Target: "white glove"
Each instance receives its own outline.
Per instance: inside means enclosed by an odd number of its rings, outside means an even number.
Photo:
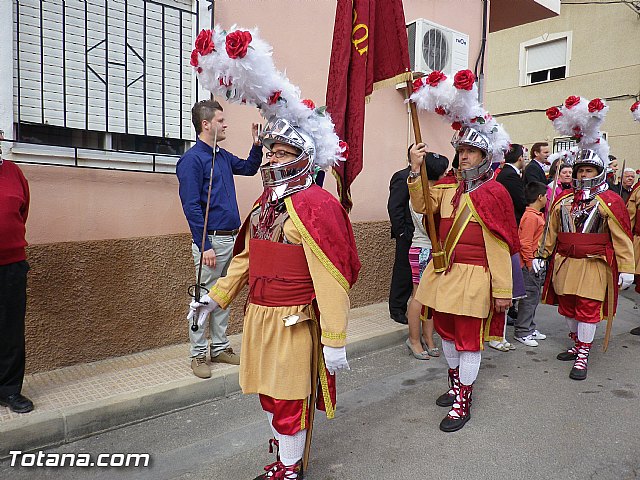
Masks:
[[[193,300],[190,303],[189,307],[190,309],[187,318],[188,321],[191,321],[196,314],[197,316],[197,323],[199,328],[203,327],[209,314],[215,310],[219,306],[217,302],[209,297],[208,295],[203,295],[199,301]]]
[[[532,261],[532,268],[534,273],[536,274],[545,269],[546,267],[546,260],[541,258],[534,258]]]
[[[629,288],[632,284],[634,280],[634,275],[629,273],[620,273],[619,275],[619,279],[618,284],[620,287],[620,289],[625,290]]]
[[[345,347],[335,347],[323,346],[323,350],[325,365],[327,369],[330,374],[334,374],[340,370],[350,370],[347,360]]]

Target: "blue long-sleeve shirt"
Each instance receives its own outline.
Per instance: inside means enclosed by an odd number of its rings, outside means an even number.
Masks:
[[[256,174],[260,166],[262,158],[262,146],[252,146],[247,160],[242,160],[222,148],[218,148],[215,161],[209,215],[207,225],[207,230],[231,230],[239,228],[241,224],[237,202],[233,175],[251,176]],[[176,166],[176,173],[179,180],[179,193],[184,213],[189,225],[194,243],[201,249],[202,238],[213,149],[199,138],[195,145],[191,148],[181,157]],[[209,241],[206,237],[204,251],[212,248]]]

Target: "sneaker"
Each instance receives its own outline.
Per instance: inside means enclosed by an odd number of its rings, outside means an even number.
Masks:
[[[538,340],[543,340],[547,338],[548,337],[544,334],[543,334],[536,329],[531,335],[533,339]]]
[[[191,361],[191,367],[193,372],[197,377],[205,379],[211,377],[211,370],[210,366],[206,362],[206,355],[198,355],[200,356],[193,357]]]
[[[523,344],[530,347],[536,347],[538,346],[538,342],[533,338],[533,335],[528,335],[524,337],[514,337],[516,341],[518,341]]]
[[[211,358],[212,363],[225,363],[235,365],[240,365],[240,356],[235,353],[231,347],[228,347],[217,355]]]

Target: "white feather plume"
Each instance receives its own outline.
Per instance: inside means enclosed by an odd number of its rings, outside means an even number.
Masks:
[[[633,117],[635,121],[640,122],[640,101],[636,101],[630,108],[632,116]]]
[[[284,73],[277,70],[272,60],[272,47],[260,37],[257,29],[246,29],[238,28],[234,25],[227,32],[217,25],[211,34],[216,49],[207,55],[198,55],[198,64],[195,68],[199,81],[206,90],[231,102],[258,106],[263,118],[269,119],[275,116],[286,119],[304,130],[314,139],[316,150],[314,165],[325,170],[343,160],[343,154],[345,148],[341,146],[332,121],[328,113],[321,108],[311,109],[302,102],[299,88],[291,83]],[[246,55],[241,58],[230,58],[225,47],[227,34],[236,31],[247,31],[252,35]]]
[[[598,98],[590,101],[583,97],[569,96],[561,106],[548,108],[547,116],[552,119],[553,127],[562,135],[569,136],[575,138],[579,149],[589,149],[594,150],[607,166],[610,149],[608,143],[603,137],[600,129],[609,109],[605,102]],[[555,115],[549,112],[557,107]]]
[[[481,132],[489,138],[491,145],[491,156],[493,162],[501,161],[505,153],[510,147],[511,142],[508,134],[502,125],[498,124],[495,120],[482,106],[479,102],[477,84],[474,83],[470,90],[455,88],[453,79],[447,77],[438,81],[435,85],[429,84],[428,77],[424,77],[414,82],[414,92],[410,97],[418,109],[439,114],[454,125],[458,123],[462,126],[469,126]]]

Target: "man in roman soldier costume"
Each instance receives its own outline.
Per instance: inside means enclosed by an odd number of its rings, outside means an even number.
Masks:
[[[335,410],[335,371],[348,368],[345,347],[350,288],[356,280],[360,265],[351,226],[345,211],[333,196],[313,183],[312,172],[315,149],[312,137],[285,119],[275,118],[267,124],[260,137],[267,150],[267,163],[260,167],[265,191],[244,224],[226,277],[220,279],[196,307],[200,316],[220,306],[225,309],[248,282],[249,296],[245,314],[241,352],[240,383],[244,394],[258,393],[274,435],[270,443],[279,449],[276,461],[265,468],[265,473],[256,478],[280,478],[293,479],[302,477],[302,459],[312,419],[310,412],[317,387],[317,405],[331,419]]]
[[[452,432],[461,429],[469,419],[473,386],[478,374],[484,341],[502,339],[506,311],[512,303],[512,255],[519,250],[519,245],[512,201],[506,189],[494,180],[491,165],[492,146],[488,136],[469,126],[464,126],[454,136],[452,142],[460,161],[456,177],[446,177],[430,188],[430,197],[434,213],[439,215],[438,238],[443,247],[446,264],[444,272],[437,272],[433,260],[426,268],[416,294],[416,300],[433,309],[434,327],[442,339],[443,352],[449,366],[449,390],[437,399],[437,405],[451,408],[440,424],[441,431]],[[427,213],[419,173],[426,151],[425,144],[418,144],[411,149],[411,171],[408,182],[412,205],[417,212]]]
[[[558,360],[574,362],[569,377],[575,380],[586,380],[588,360],[598,323],[605,318],[608,322],[604,345],[606,349],[617,304],[618,290],[627,288],[632,284],[635,265],[629,216],[621,197],[609,190],[606,180],[608,144],[600,135],[598,128],[606,112],[606,107],[598,98],[589,102],[590,116],[598,121],[588,123],[583,121],[592,131],[582,131],[575,120],[584,115],[585,108],[580,111],[580,104],[588,101],[579,97],[569,97],[562,108],[561,115],[554,118],[554,125],[562,134],[564,125],[575,125],[571,128],[580,140],[578,144],[580,148],[574,161],[572,173],[573,190],[568,190],[553,202],[548,222],[548,235],[541,240],[540,258],[534,259],[534,271],[538,270],[548,259],[549,263],[542,298],[543,303],[558,305],[558,312],[565,317],[574,344],[569,350],[558,355]],[[558,124],[557,120],[564,116],[566,124]]]
[[[635,262],[635,288],[636,292],[640,293],[640,266],[640,223],[638,220],[638,208],[640,205],[640,182],[633,187],[626,205],[630,217],[631,227],[633,235],[633,243]],[[635,327],[629,332],[633,335],[640,335],[640,327]]]
[[[635,287],[636,292],[640,293],[640,223],[637,216],[638,210],[638,206],[640,206],[640,182],[634,186],[627,202],[627,209],[629,213],[633,235],[633,242],[636,265],[635,274],[636,272],[635,282],[636,286]],[[636,101],[630,108],[634,120],[640,122],[640,101]],[[629,332],[634,335],[640,335],[640,327],[635,327]]]
[[[257,479],[299,479],[307,466],[315,406],[332,418],[335,411],[335,372],[348,368],[345,346],[350,289],[356,281],[360,266],[351,225],[346,212],[335,198],[312,181],[315,174],[344,159],[346,146],[341,145],[333,123],[324,108],[318,108],[309,100],[301,100],[299,91],[273,64],[271,47],[258,36],[257,32],[238,29],[230,32],[217,27],[213,30],[203,30],[198,37],[191,61],[204,87],[232,102],[257,106],[267,123],[258,138],[267,149],[267,162],[260,167],[264,190],[241,228],[226,276],[218,280],[209,293],[191,303],[190,319],[195,315],[200,323],[217,307],[226,308],[247,283],[249,289],[244,319],[239,380],[244,394],[257,393],[273,433],[269,446],[276,447],[276,458]]]

